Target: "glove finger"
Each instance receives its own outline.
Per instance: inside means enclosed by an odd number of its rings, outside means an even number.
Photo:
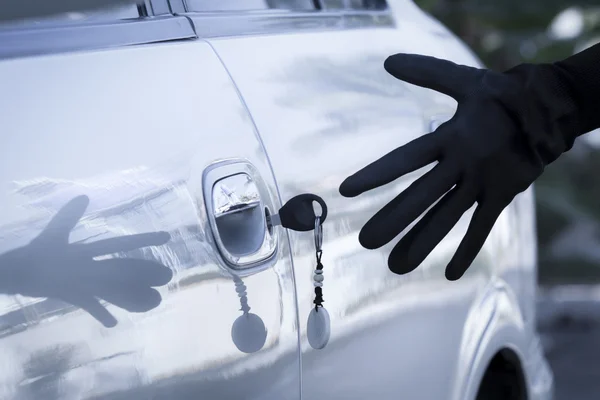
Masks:
[[[455,187],[449,192],[433,207],[427,213],[401,240],[394,248],[389,256],[388,263],[390,270],[397,274],[404,274],[412,271],[417,268],[458,222],[462,216],[475,202],[474,196],[467,190],[461,187]]]
[[[505,207],[489,203],[479,204],[475,211],[466,233],[457,250],[447,267],[445,274],[447,279],[451,281],[460,279],[472,263],[484,244],[497,219],[504,208]]]
[[[480,75],[481,70],[469,66],[459,65],[447,60],[444,60],[433,57],[415,54],[405,54],[401,53],[388,57],[384,63],[384,67],[388,73],[399,79],[415,85],[435,90],[450,96],[457,100],[461,100],[464,96],[468,94],[477,81],[477,79]]]
[[[78,244],[86,256],[93,257],[121,252],[129,251],[151,246],[159,246],[167,243],[170,239],[169,233],[161,231],[162,232],[155,232],[130,235],[106,239],[90,243]]]
[[[385,185],[406,174],[412,172],[429,164],[435,161],[439,158],[442,146],[440,134],[443,134],[442,130],[437,132],[424,135],[394,150],[345,179],[340,186],[339,190],[341,195],[345,197],[355,197],[369,190]]]
[[[364,248],[371,249],[376,249],[386,244],[399,234],[425,211],[436,201],[455,185],[458,175],[453,169],[440,164],[414,182],[405,190],[373,216],[363,227],[359,234],[359,241]]]
[[[44,230],[34,241],[45,240],[67,243],[71,231],[76,225],[84,213],[89,203],[89,198],[83,194],[72,199],[62,207],[50,221]]]

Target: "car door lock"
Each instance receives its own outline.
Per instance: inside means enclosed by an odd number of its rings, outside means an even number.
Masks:
[[[301,194],[292,198],[276,213],[271,213],[275,208],[275,203],[271,193],[254,166],[245,160],[229,160],[216,163],[208,167],[203,174],[203,185],[204,199],[209,221],[218,250],[227,264],[235,269],[245,269],[267,261],[276,253],[278,236],[274,231],[274,227],[280,225],[285,228],[297,231],[310,231],[314,229],[316,214],[313,205],[318,204],[321,209],[320,220],[324,221],[327,215],[327,207],[322,198],[313,194]]]

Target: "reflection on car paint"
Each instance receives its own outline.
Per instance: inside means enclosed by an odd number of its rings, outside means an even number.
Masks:
[[[167,243],[109,256],[108,261],[118,256],[149,260],[167,266],[174,275],[168,284],[156,288],[163,302],[143,313],[130,312],[108,303],[102,305],[119,323],[108,329],[81,310],[51,298],[0,295],[1,338],[0,397],[13,400],[46,399],[163,398],[196,399],[199,392],[205,398],[299,399],[299,361],[295,295],[287,237],[281,236],[279,250],[266,269],[242,277],[251,313],[261,319],[266,337],[255,342],[251,352],[241,351],[231,337],[234,322],[245,314],[231,274],[215,249],[202,197],[201,172],[211,163],[234,156],[243,157],[255,166],[274,202],[278,199],[272,172],[251,121],[223,66],[205,42],[191,42],[132,47],[116,51],[71,53],[53,57],[20,59],[0,64],[5,90],[22,93],[37,93],[31,97],[0,96],[2,121],[11,128],[10,151],[3,156],[0,172],[0,253],[26,245],[70,199],[85,193],[91,202],[71,234],[71,242],[94,243],[123,236],[164,231],[171,237]],[[176,65],[180,74],[145,89],[149,76],[159,76]],[[73,111],[85,103],[86,117],[74,117]],[[35,108],[36,119],[26,117]],[[133,74],[129,68],[145,66]],[[144,113],[146,118],[130,118]],[[238,330],[246,338],[247,329]]]
[[[232,328],[232,339],[238,349],[245,353],[253,353],[260,350],[264,346],[267,334],[264,323],[260,317],[254,313],[250,313],[250,307],[248,301],[247,288],[239,277],[234,275],[233,279],[235,283],[237,293],[240,298],[240,310],[243,314],[234,321]]]
[[[146,312],[158,306],[162,300],[160,295],[153,287],[166,285],[172,279],[172,271],[167,267],[151,259],[141,258],[115,257],[110,255],[125,253],[152,246],[159,246],[168,242],[171,236],[166,232],[154,232],[119,236],[98,241],[70,243],[69,239],[71,231],[84,213],[89,201],[88,196],[78,196],[67,203],[52,218],[44,230],[25,246],[0,254],[0,293],[33,297],[43,297],[61,300],[86,311],[106,327],[114,327],[118,321],[100,304],[99,300],[106,301],[131,312]]]

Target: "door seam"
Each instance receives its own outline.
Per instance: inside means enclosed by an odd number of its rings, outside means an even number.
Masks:
[[[221,64],[230,80],[242,105],[248,116],[253,127],[254,133],[265,156],[272,176],[275,182],[276,194],[280,204],[284,204],[283,201],[276,176],[269,154],[263,141],[254,118],[250,111],[248,106],[241,92],[229,70],[211,42],[205,39],[198,38],[209,46]],[[299,374],[299,386],[300,400],[302,400],[303,396],[302,389],[303,389],[302,368],[302,354],[301,335],[298,300],[298,292],[296,282],[294,259],[292,255],[292,244],[289,232],[285,228],[285,233],[290,249],[290,258],[292,277],[294,289],[294,301],[296,318],[297,336],[297,347]]]

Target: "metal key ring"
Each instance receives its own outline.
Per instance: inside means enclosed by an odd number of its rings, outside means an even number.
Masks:
[[[321,250],[321,249],[323,238],[322,224],[320,222],[321,217],[318,215],[315,219],[314,236],[315,247],[317,252]]]

